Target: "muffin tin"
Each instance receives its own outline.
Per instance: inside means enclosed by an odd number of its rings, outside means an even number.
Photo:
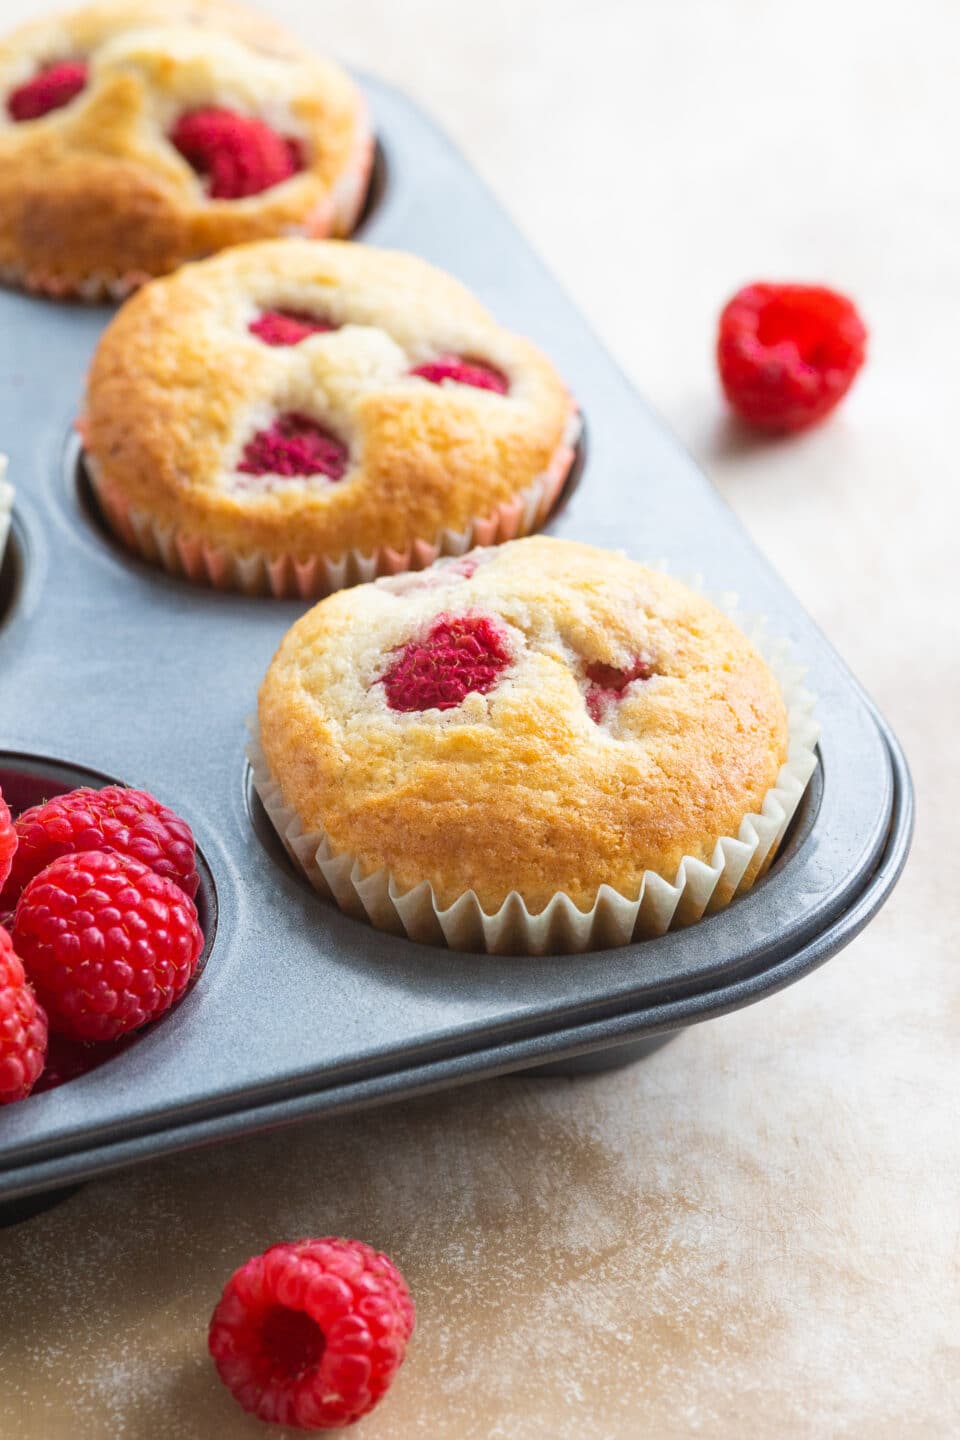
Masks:
[[[245,755],[245,722],[274,649],[302,605],[204,590],[143,565],[116,546],[98,517],[72,429],[91,352],[110,313],[1,292],[0,437],[17,495],[11,538],[0,576],[0,784],[22,795],[111,779],[147,788],[190,820],[203,856],[202,901],[209,951],[202,976],[177,1009],[99,1070],[0,1112],[0,1199],[29,1195],[176,1149],[531,1065],[651,1043],[651,1037],[747,1003],[797,978],[846,944],[880,907],[898,877],[909,843],[913,802],[908,774],[896,741],[840,660],[756,550],[693,463],[643,405],[584,322],[455,151],[406,99],[368,80],[382,150],[361,240],[415,251],[464,279],[506,325],[531,335],[553,358],[583,407],[587,430],[579,461],[548,530],[648,558],[667,556],[676,574],[702,573],[711,590],[737,589],[745,612],[764,612],[772,630],[790,640],[819,698],[821,763],[774,867],[750,893],[696,926],[656,940],[584,956],[509,959],[456,954],[395,938],[348,918],[309,890],[290,865],[253,793]]]

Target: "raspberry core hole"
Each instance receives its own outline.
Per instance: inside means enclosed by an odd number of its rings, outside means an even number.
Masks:
[[[287,1381],[301,1378],[318,1365],[326,1348],[326,1341],[320,1326],[305,1312],[281,1305],[273,1305],[265,1312],[260,1329],[260,1341],[267,1364],[275,1377]]]

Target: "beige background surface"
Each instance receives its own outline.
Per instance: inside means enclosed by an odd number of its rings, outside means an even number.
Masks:
[[[231,1440],[265,1433],[236,1410],[203,1356],[206,1317],[231,1267],[272,1241],[306,1232],[354,1233],[390,1251],[407,1274],[420,1308],[418,1335],[392,1394],[357,1433],[367,1440],[733,1436],[923,1440],[960,1434],[958,907],[950,872],[958,802],[955,729],[958,701],[956,413],[960,192],[953,140],[960,131],[956,5],[693,3],[407,0],[276,1],[271,8],[324,46],[416,94],[466,150],[646,394],[692,450],[897,727],[913,762],[920,800],[920,829],[908,873],[886,912],[843,956],[790,991],[725,1020],[692,1030],[636,1069],[586,1081],[511,1079],[152,1166],[86,1189],[51,1215],[0,1235],[0,1434],[4,1440]],[[782,445],[744,444],[722,417],[709,353],[717,308],[733,287],[754,276],[823,277],[855,293],[873,329],[870,365],[842,414],[817,433]],[[26,0],[4,0],[4,21],[34,9]]]

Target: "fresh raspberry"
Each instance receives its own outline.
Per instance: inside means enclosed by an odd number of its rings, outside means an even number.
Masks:
[[[248,325],[249,331],[266,344],[275,347],[295,346],[313,334],[331,332],[338,327],[304,313],[286,310],[267,310]]]
[[[7,805],[0,789],[0,917],[8,907],[3,901],[3,892],[18,845],[18,837]]]
[[[209,1349],[220,1376],[242,1407],[261,1420],[316,1431],[349,1425],[371,1410],[385,1393],[402,1361],[415,1323],[414,1306],[405,1282],[391,1261],[362,1242],[330,1237],[276,1245],[248,1261],[229,1279],[209,1325]]]
[[[587,665],[585,675],[589,683],[586,695],[588,713],[595,722],[599,723],[610,704],[619,702],[630,684],[637,680],[646,681],[655,673],[650,663],[642,657],[638,657],[627,670],[608,665],[602,662],[592,662]]]
[[[39,118],[66,105],[85,88],[88,76],[88,67],[85,61],[61,61],[45,67],[30,79],[13,90],[7,98],[7,110],[13,120],[19,122]]]
[[[717,356],[722,385],[729,403],[742,418],[758,428],[784,432],[798,431],[823,419],[848,391],[865,359],[866,329],[852,301],[824,287],[759,283],[743,288],[724,306],[719,325]]]
[[[157,1018],[181,997],[196,969],[204,944],[194,904],[178,885],[130,857],[110,852],[89,851],[61,856],[31,880],[20,896],[14,916],[14,942],[47,1013],[52,1029],[82,1040],[107,1041]]]
[[[286,477],[303,477],[322,474],[335,481],[341,479],[347,468],[348,448],[328,430],[302,413],[289,412],[279,416],[268,429],[258,431],[244,447],[243,457],[237,468],[244,473],[254,475],[274,474]]]
[[[198,173],[209,176],[210,198],[231,200],[255,195],[287,179],[303,168],[302,154],[296,141],[282,137],[262,120],[220,108],[205,108],[181,115],[170,134],[171,142]]]
[[[509,381],[501,371],[483,362],[445,353],[436,359],[413,369],[410,373],[435,384],[449,381],[491,391],[503,395],[508,393]]]
[[[189,825],[147,792],[119,786],[109,786],[99,791],[83,787],[22,812],[15,827],[19,843],[8,881],[0,891],[0,911],[14,907],[24,886],[53,860],[65,854],[95,850],[107,850],[128,855],[175,882],[192,898],[199,886],[194,839]]]
[[[444,710],[457,707],[469,693],[487,693],[496,683],[501,672],[511,661],[506,635],[487,616],[467,615],[460,617],[439,617],[423,641],[414,641],[405,646],[383,677],[388,704],[392,709],[405,712],[422,711],[433,708]]]
[[[8,932],[0,926],[0,1105],[23,1099],[31,1092],[43,1070],[47,1051],[48,1033],[47,1018],[26,978],[23,965],[15,952]]]

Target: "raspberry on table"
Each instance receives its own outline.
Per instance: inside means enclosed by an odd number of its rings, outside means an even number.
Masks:
[[[4,888],[11,869],[18,844],[17,833],[9,809],[0,790],[0,915],[8,908],[3,899]]]
[[[8,881],[0,887],[0,912],[12,909],[26,884],[56,858],[64,854],[95,850],[109,850],[128,855],[175,882],[190,897],[195,896],[199,883],[194,836],[188,824],[146,791],[120,786],[108,786],[103,789],[80,788],[22,812],[14,825],[18,842]],[[4,844],[0,835],[0,855]]]
[[[483,362],[445,353],[435,360],[412,369],[410,373],[435,384],[451,381],[461,384],[491,391],[501,395],[507,394],[509,390],[509,381],[503,373],[494,367]]]
[[[846,297],[822,286],[758,283],[742,288],[726,305],[720,317],[716,356],[723,388],[730,405],[745,420],[758,428],[783,432],[798,431],[821,420],[833,410],[851,386],[864,361],[867,330],[853,303]]]
[[[289,178],[303,168],[302,154],[296,141],[281,136],[262,120],[221,108],[210,107],[196,110],[180,116],[169,136],[172,144],[198,173],[209,177],[208,190],[211,198],[230,200],[255,195]]]
[[[586,702],[588,713],[595,722],[599,723],[610,704],[620,702],[628,686],[637,680],[646,681],[655,673],[650,661],[638,656],[626,670],[599,662],[591,662],[586,666],[585,673],[588,683]]]
[[[512,660],[505,633],[485,615],[466,615],[459,617],[439,617],[423,640],[410,642],[398,654],[382,678],[389,708],[404,712],[422,711],[433,708],[444,710],[458,707],[469,693],[487,693],[493,688],[503,670]]]
[[[196,969],[204,943],[193,901],[171,880],[126,855],[100,850],[61,855],[31,880],[21,894],[14,913],[13,941],[54,1030],[82,1040],[105,1041],[144,1025],[169,1009],[183,994]]]
[[[20,122],[39,118],[50,112],[63,107],[85,88],[88,76],[88,67],[85,61],[68,60],[54,63],[43,68],[30,79],[12,90],[7,101],[7,110],[13,121]]]
[[[362,1242],[331,1237],[276,1245],[242,1265],[227,1283],[210,1323],[208,1346],[220,1377],[243,1408],[262,1420],[317,1431],[351,1424],[374,1407],[389,1387],[403,1359],[415,1322],[414,1305],[402,1276],[390,1260]]]
[[[14,950],[11,938],[6,929],[0,926],[0,1105],[27,1098],[43,1072],[47,1052],[48,1034],[47,1018],[26,977],[22,962]]]
[[[313,334],[328,333],[339,327],[301,312],[286,310],[269,310],[261,313],[248,327],[249,332],[268,345],[275,347],[295,346]]]
[[[244,447],[243,456],[237,468],[240,472],[256,476],[272,474],[290,478],[322,474],[334,481],[339,481],[347,470],[348,448],[323,426],[306,416],[296,412],[288,412],[279,416],[268,428],[256,432]]]

